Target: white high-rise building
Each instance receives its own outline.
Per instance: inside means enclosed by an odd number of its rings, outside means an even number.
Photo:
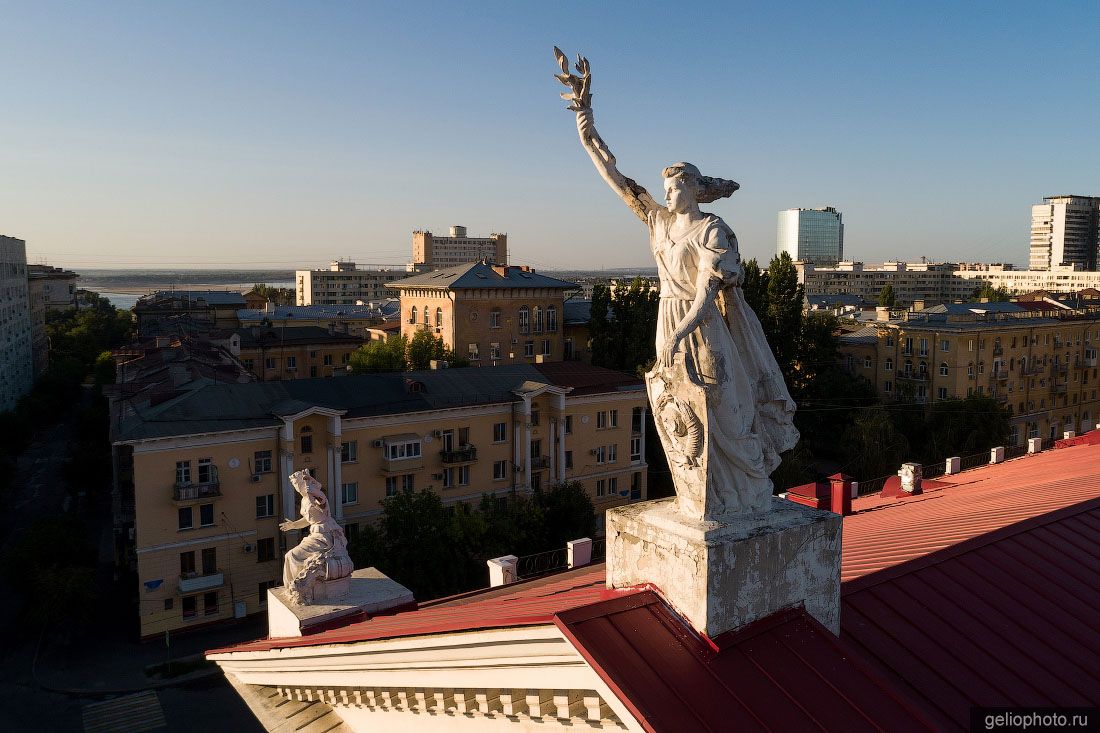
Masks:
[[[20,398],[31,389],[34,377],[32,343],[33,330],[28,295],[28,283],[25,241],[0,234],[0,411],[12,410]]]
[[[1074,265],[1083,270],[1097,270],[1100,245],[1100,233],[1098,229],[1098,215],[1100,211],[1100,197],[1062,195],[1046,197],[1043,203],[1032,206],[1029,270],[1049,270],[1060,265]]]
[[[777,255],[787,251],[792,260],[824,265],[835,264],[843,259],[843,240],[844,230],[841,213],[832,207],[810,209],[794,208],[779,212],[777,234]]]
[[[302,306],[317,305],[354,305],[362,303],[383,301],[396,295],[387,290],[388,283],[408,277],[407,272],[402,269],[379,268],[375,269],[359,269],[354,261],[332,261],[328,270],[300,270],[295,272],[295,283],[296,305]]]
[[[410,273],[448,268],[485,260],[498,265],[508,265],[507,235],[503,233],[492,233],[487,237],[470,237],[465,226],[455,225],[450,227],[448,236],[436,236],[431,231],[419,230],[413,232],[412,260],[408,266]]]

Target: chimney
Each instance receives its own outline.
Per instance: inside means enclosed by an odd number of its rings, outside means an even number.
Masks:
[[[901,490],[910,494],[917,494],[921,493],[922,476],[922,466],[917,463],[908,462],[903,464],[899,470],[898,475],[901,479]]]
[[[837,473],[829,477],[830,487],[830,508],[833,513],[845,516],[852,514],[852,477],[841,473]]]
[[[514,555],[508,555],[487,560],[489,571],[490,587],[497,587],[518,581],[517,568],[518,557]]]
[[[492,268],[496,273],[503,277],[507,276],[508,267],[505,265],[493,264]]]

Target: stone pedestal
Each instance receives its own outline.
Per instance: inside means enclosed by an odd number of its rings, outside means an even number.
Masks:
[[[618,507],[607,511],[607,585],[614,588],[650,583],[656,586],[666,600],[697,630],[711,638],[740,628],[786,608],[801,606],[835,634],[839,634],[840,600],[841,516],[773,497],[770,512],[734,518],[727,522],[689,523],[674,511],[675,499],[669,498]]]
[[[415,601],[412,592],[373,567],[353,571],[350,578],[320,583],[315,589],[315,603],[308,605],[297,605],[292,603],[284,587],[279,587],[268,590],[268,603],[269,637],[284,637],[301,636],[340,618],[360,613],[376,613],[401,607],[414,607]]]

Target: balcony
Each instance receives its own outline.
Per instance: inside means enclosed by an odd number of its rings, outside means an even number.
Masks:
[[[212,573],[202,574],[196,572],[183,574],[179,578],[179,592],[185,594],[198,592],[220,587],[224,584],[224,576],[221,570]]]
[[[917,371],[915,372],[906,372],[902,371],[897,374],[897,379],[901,380],[918,381],[924,382],[928,380],[928,371],[922,372]]]
[[[550,460],[549,456],[534,456],[531,460],[531,467],[533,471],[550,469]]]
[[[1009,377],[1009,371],[1005,368],[1001,368],[999,369],[992,369],[991,374],[992,378],[996,380],[1007,380]]]
[[[383,458],[381,465],[381,472],[386,475],[412,473],[420,470],[424,468],[424,460],[422,456],[396,459]]]
[[[1097,367],[1097,357],[1095,356],[1088,357],[1086,356],[1083,360],[1084,367]]]
[[[219,479],[216,466],[209,466],[209,474],[206,479],[196,482],[175,482],[173,486],[173,500],[177,502],[185,502],[216,498],[221,496]]]
[[[1003,347],[998,344],[993,347],[993,356],[999,356],[1003,355]]]
[[[1068,385],[1064,384],[1059,384],[1055,383],[1050,385],[1050,392],[1055,395],[1062,394],[1066,394],[1068,389]]]
[[[1051,370],[1052,374],[1068,374],[1068,363],[1057,363],[1052,365]]]
[[[453,450],[440,450],[441,462],[446,466],[451,465],[470,463],[476,461],[477,457],[477,451],[475,446],[467,444]]]

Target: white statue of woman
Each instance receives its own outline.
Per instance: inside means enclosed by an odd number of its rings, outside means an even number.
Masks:
[[[286,553],[284,561],[283,582],[292,601],[300,605],[310,605],[314,599],[314,588],[318,582],[336,580],[350,576],[354,567],[347,551],[347,541],[343,530],[332,516],[322,485],[304,469],[289,475],[290,483],[301,496],[300,518],[294,521],[288,520],[280,523],[279,528],[285,532],[309,527],[309,532],[298,545]]]
[[[736,182],[703,176],[693,164],[677,163],[663,169],[666,207],[658,204],[646,190],[618,171],[615,158],[595,129],[591,104],[589,63],[580,56],[571,75],[565,55],[554,49],[563,73],[556,77],[571,90],[561,95],[574,111],[581,141],[601,176],[648,228],[660,281],[660,299],[656,340],[657,361],[646,377],[650,404],[675,484],[678,513],[691,520],[719,520],[737,514],[761,512],[769,507],[773,487],[769,475],[780,463],[780,453],[794,447],[800,435],[792,423],[795,408],[757,317],[746,302],[740,288],[744,275],[735,235],[719,216],[701,212],[698,205],[729,196],[740,187]]]

